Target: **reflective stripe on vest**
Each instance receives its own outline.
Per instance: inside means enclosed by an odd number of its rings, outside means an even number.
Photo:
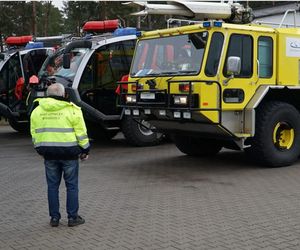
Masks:
[[[78,143],[76,142],[39,142],[41,143],[36,143],[34,146],[34,147],[47,146],[61,147],[65,147],[78,146]]]
[[[89,147],[90,145],[88,141],[87,143],[81,146],[84,150],[85,149]]]
[[[82,135],[84,136],[77,136],[76,138],[79,140],[83,140],[88,138],[88,136],[86,135]]]
[[[38,128],[40,129],[35,129],[36,134],[37,133],[50,132],[54,132],[67,133],[74,132],[74,129],[72,128]]]

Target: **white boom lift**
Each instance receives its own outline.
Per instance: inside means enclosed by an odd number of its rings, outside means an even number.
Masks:
[[[145,9],[131,14],[132,15],[140,16],[151,15],[176,15],[183,16],[189,18],[194,18],[199,20],[210,19],[223,19],[229,22],[234,23],[248,23],[252,21],[253,17],[252,9],[244,6],[238,3],[233,3],[233,1],[229,1],[225,3],[224,1],[218,2],[211,2],[195,1],[173,0],[175,1],[170,1],[165,4],[160,4],[137,1],[128,2],[123,4],[129,5],[133,5],[143,7]]]

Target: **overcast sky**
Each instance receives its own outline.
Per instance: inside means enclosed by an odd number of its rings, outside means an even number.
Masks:
[[[62,9],[63,5],[63,0],[51,0],[54,6],[59,7],[57,8]],[[82,1],[92,1],[90,0],[79,0]],[[100,1],[102,0],[98,0]]]
[[[60,9],[62,9],[63,5],[63,0],[52,0],[53,5],[59,8]]]

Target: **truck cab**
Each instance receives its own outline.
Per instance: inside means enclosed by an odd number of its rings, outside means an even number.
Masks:
[[[260,164],[268,166],[284,166],[292,164],[298,157],[300,153],[300,127],[299,102],[296,97],[299,93],[299,59],[300,37],[299,28],[274,28],[262,25],[250,24],[245,25],[228,23],[213,20],[200,22],[193,25],[153,31],[143,33],[139,39],[137,44],[128,82],[128,89],[121,94],[121,107],[125,108],[126,115],[146,120],[162,132],[170,134],[179,150],[186,154],[203,157],[217,154],[223,147],[238,150],[244,150]]]

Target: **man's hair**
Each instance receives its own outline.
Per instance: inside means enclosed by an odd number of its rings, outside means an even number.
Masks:
[[[47,89],[47,96],[55,96],[64,97],[65,95],[65,90],[64,86],[60,83],[53,83],[55,84],[51,84]]]

